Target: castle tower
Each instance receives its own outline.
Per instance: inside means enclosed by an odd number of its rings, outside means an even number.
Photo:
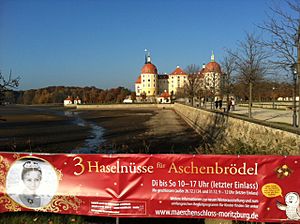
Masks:
[[[145,59],[145,63],[141,70],[141,73],[137,80],[135,84],[136,96],[140,96],[144,94],[148,97],[153,97],[157,95],[158,93],[158,83],[157,78],[158,80],[158,74],[156,66],[152,64],[151,59],[150,52],[146,50]]]
[[[188,76],[178,65],[175,70],[170,74],[169,75],[169,83],[168,90],[169,88],[169,93],[173,95],[173,94],[176,95],[176,93],[180,88],[184,88],[184,86],[187,82]]]
[[[215,56],[213,51],[212,50],[211,60],[205,67],[203,71],[204,77],[204,85],[207,87],[205,88],[211,90],[215,97],[220,98],[222,97],[222,93],[223,79],[222,74],[221,67],[215,60]]]

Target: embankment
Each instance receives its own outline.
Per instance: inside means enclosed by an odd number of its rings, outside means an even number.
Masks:
[[[207,146],[211,148],[217,147],[221,150],[225,150],[238,144],[242,144],[246,147],[256,148],[260,154],[272,154],[295,155],[300,155],[300,136],[297,132],[285,127],[258,120],[245,118],[226,113],[210,111],[196,108],[181,104],[176,103],[174,104],[125,104],[113,105],[79,105],[76,109],[100,109],[104,110],[123,109],[131,109],[164,108],[174,109],[176,113],[182,117],[187,123],[201,135],[201,137]]]
[[[261,154],[268,154],[273,151],[276,154],[282,154],[299,155],[300,151],[300,135],[281,128],[274,125],[269,125],[262,121],[237,118],[226,113],[221,113],[208,111],[180,104],[174,104],[174,110],[190,125],[201,135],[205,137],[210,145],[213,147],[217,145],[225,148],[238,142],[242,144],[248,145],[251,147],[267,151],[264,153],[262,150]]]

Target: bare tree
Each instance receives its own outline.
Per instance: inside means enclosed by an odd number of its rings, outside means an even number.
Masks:
[[[292,74],[294,84],[293,97],[293,126],[295,127],[297,122],[296,107],[296,96],[297,78],[296,73],[298,73],[298,77],[299,95],[300,97],[300,0],[284,0],[282,7],[276,6],[271,6],[270,9],[271,13],[267,15],[269,16],[268,20],[258,27],[272,35],[269,39],[264,41],[263,44],[268,47],[273,51],[273,55],[277,56],[272,62],[279,67],[284,69],[288,72],[292,68],[292,72],[287,74]],[[299,109],[298,118],[298,125],[300,128],[300,109]],[[299,108],[300,108],[300,100],[299,102]],[[295,72],[295,67],[297,69]]]
[[[15,88],[18,87],[19,83],[20,77],[14,78],[12,78],[12,72],[10,69],[10,73],[7,80],[2,74],[0,70],[0,105],[2,105],[4,100],[5,92]]]
[[[271,14],[268,14],[268,21],[263,23],[263,25],[259,25],[260,28],[266,31],[272,35],[268,40],[264,40],[263,43],[266,46],[270,48],[277,57],[272,60],[273,63],[287,70],[290,70],[290,67],[297,63],[297,49],[299,41],[299,37],[297,34],[299,29],[300,23],[300,0],[287,0],[283,1],[288,9],[285,11],[277,6],[270,7]]]
[[[259,38],[252,33],[246,33],[246,37],[244,41],[239,42],[237,52],[227,51],[235,60],[235,64],[238,73],[237,78],[240,82],[247,84],[249,87],[249,111],[248,116],[252,118],[252,113],[251,109],[252,105],[252,97],[253,85],[258,82],[262,80],[268,69],[267,64],[268,55],[261,44]]]
[[[192,65],[188,65],[185,71],[188,75],[187,81],[185,85],[184,86],[184,93],[191,101],[193,107],[194,102],[194,98],[197,97],[199,92],[201,88],[201,80],[199,74],[198,74],[200,69],[199,69],[200,67],[194,64],[190,64]]]
[[[231,93],[232,95],[233,81],[234,81],[233,77],[233,73],[236,69],[236,59],[232,54],[228,53],[228,51],[230,52],[230,50],[227,50],[227,54],[225,56],[223,59],[223,61],[221,62],[224,79],[223,93],[227,95],[226,96],[227,106],[229,103],[229,97]]]

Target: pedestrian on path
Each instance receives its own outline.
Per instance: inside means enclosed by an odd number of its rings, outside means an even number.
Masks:
[[[219,109],[222,110],[222,99],[220,99],[219,102]]]
[[[227,103],[227,112],[229,112],[231,108],[231,102],[232,104],[231,98]]]
[[[234,98],[231,98],[231,101],[232,111],[235,111],[235,102]]]
[[[218,109],[219,104],[218,97],[215,101],[215,109]]]

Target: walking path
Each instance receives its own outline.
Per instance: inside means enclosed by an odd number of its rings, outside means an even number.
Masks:
[[[258,108],[252,107],[252,117],[255,119],[266,121],[268,122],[283,123],[292,125],[292,119],[293,111],[291,110],[282,110],[274,109]],[[248,116],[248,107],[243,107],[236,105],[235,111],[229,111],[232,113],[241,115]]]

